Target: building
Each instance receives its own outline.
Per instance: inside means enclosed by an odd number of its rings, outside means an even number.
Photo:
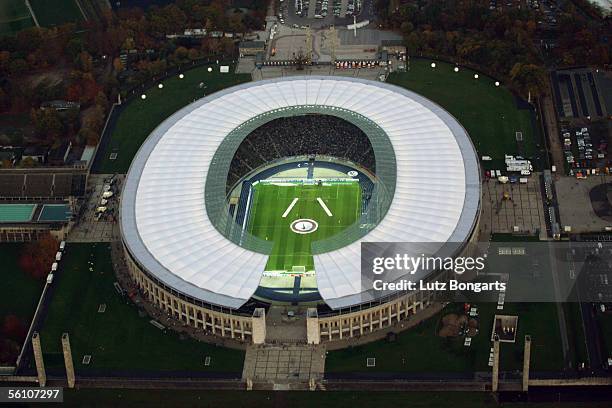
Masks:
[[[251,56],[255,56],[259,53],[265,52],[265,41],[244,41],[239,44],[239,53],[240,57]]]
[[[28,201],[26,202],[20,202],[0,203],[0,242],[25,242],[37,240],[49,234],[60,240],[64,240],[66,236],[73,224],[73,215],[72,205],[67,201],[48,201],[43,203],[39,202]]]
[[[389,39],[385,40],[381,40],[381,50],[387,51],[391,55],[395,55],[397,56],[406,54],[406,47],[402,39]]]
[[[21,160],[31,160],[36,163],[41,164],[47,163],[46,162],[47,155],[49,150],[45,147],[39,146],[29,146],[24,149],[22,155]]]
[[[80,110],[80,103],[71,101],[57,100],[50,101],[44,102],[41,104],[41,109],[53,109],[59,112],[63,112],[71,109]]]
[[[70,197],[80,197],[85,194],[87,178],[87,169],[84,167],[50,167],[18,168],[0,169],[0,201],[32,200],[49,199],[67,199]]]
[[[362,287],[360,253],[363,242],[405,242],[417,249],[420,243],[459,243],[459,250],[475,237],[480,211],[480,171],[476,152],[466,131],[451,115],[432,102],[410,91],[383,83],[354,78],[309,76],[276,79],[243,84],[205,97],[182,109],[157,128],[142,146],[132,164],[123,189],[120,212],[121,237],[131,277],[151,303],[185,323],[217,335],[255,343],[265,341],[265,336],[256,335],[258,326],[265,317],[255,299],[268,259],[270,244],[237,227],[229,216],[226,185],[234,152],[254,129],[274,119],[315,113],[339,117],[362,129],[370,141],[376,161],[376,189],[363,217],[371,222],[353,224],[332,241],[320,243],[313,252],[319,310],[311,307],[306,320],[309,343],[326,342],[365,334],[388,327],[428,306],[434,295],[417,291],[380,298]]]

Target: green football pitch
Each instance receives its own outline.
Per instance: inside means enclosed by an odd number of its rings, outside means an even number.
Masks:
[[[308,184],[259,183],[253,186],[252,199],[248,222],[248,229],[250,233],[260,238],[273,242],[273,248],[266,267],[266,271],[291,271],[294,266],[304,266],[307,272],[314,269],[311,247],[312,242],[332,236],[355,222],[359,217],[361,209],[361,189],[358,182],[333,182],[320,185]],[[319,225],[310,233],[297,233],[292,230],[291,224],[300,219],[313,220]]]

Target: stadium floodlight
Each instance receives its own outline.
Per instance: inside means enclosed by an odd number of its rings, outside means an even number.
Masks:
[[[141,97],[142,100],[145,100],[147,96],[145,95],[147,94],[142,94]]]
[[[436,63],[434,62],[431,63],[431,68],[435,68],[436,67]]]
[[[479,78],[479,75],[478,74],[474,74],[474,78],[477,79]]]
[[[500,86],[500,82],[498,81],[496,81],[495,84],[496,87]]]
[[[161,83],[159,85],[158,83],[158,88],[161,89],[165,86]]]
[[[457,67],[454,67],[454,72],[459,72],[459,67],[455,66]]]
[[[179,74],[179,78],[182,79],[184,78],[184,74],[180,73],[182,74]]]

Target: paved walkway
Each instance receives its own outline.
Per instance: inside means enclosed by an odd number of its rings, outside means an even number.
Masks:
[[[281,387],[292,385],[292,388],[302,388],[311,381],[318,382],[323,379],[326,352],[324,346],[318,345],[287,345],[283,346],[263,345],[252,345],[247,347],[243,373],[243,380],[251,380],[256,384],[266,384],[275,389],[284,389]]]
[[[266,316],[266,342],[273,344],[307,344],[307,338],[305,308],[296,308],[281,306],[271,306],[268,310]],[[288,311],[292,311],[294,315],[288,317]]]
[[[483,231],[495,233],[513,233],[515,225],[522,233],[534,233],[538,230],[546,235],[546,221],[541,192],[539,173],[534,173],[529,179],[528,184],[501,184],[495,179],[486,180],[483,185],[482,213],[480,223],[480,227]],[[504,192],[509,194],[510,200],[504,200]]]
[[[125,175],[117,175],[116,180],[112,188],[114,196],[108,199],[105,205],[107,208],[105,215],[98,219],[96,215],[96,209],[101,206],[102,195],[105,180],[110,178],[112,174],[90,174],[88,182],[88,191],[83,206],[85,207],[82,214],[68,236],[67,242],[112,242],[115,238],[115,229],[118,229],[117,219],[118,219],[119,195]]]

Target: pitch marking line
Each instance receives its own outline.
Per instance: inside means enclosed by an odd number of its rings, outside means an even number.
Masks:
[[[297,202],[299,198],[295,197],[297,198],[294,198],[288,207],[285,211],[282,216],[282,218],[286,218],[290,212]]]
[[[319,197],[317,197],[317,200],[318,202],[329,217],[333,216],[333,215],[322,199]]]

